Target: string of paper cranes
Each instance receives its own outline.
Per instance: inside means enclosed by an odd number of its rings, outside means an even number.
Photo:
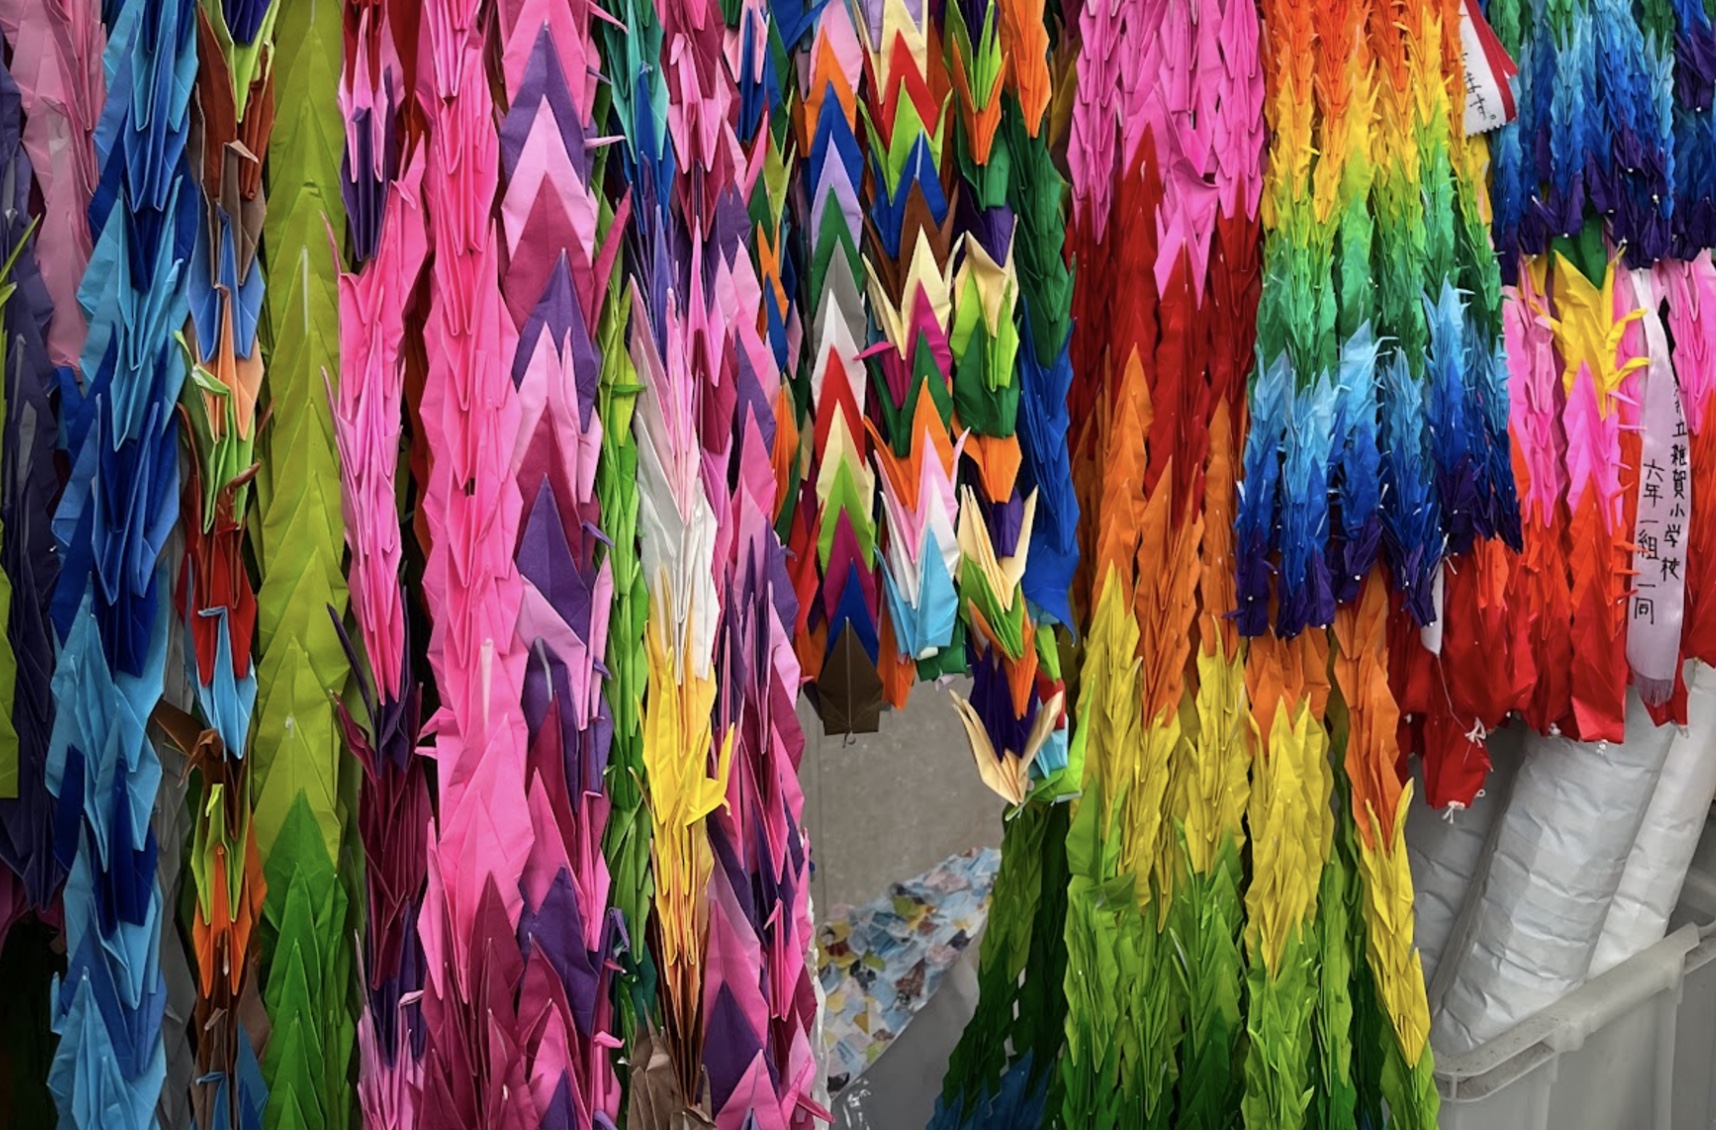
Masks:
[[[971,1020],[951,1060],[933,1127],[1434,1128],[1438,1105],[1404,834],[1414,758],[1431,806],[1472,804],[1490,767],[1485,738],[1509,720],[1577,742],[1626,740],[1628,713],[1685,724],[1688,661],[1716,662],[1716,31],[1697,0],[720,0],[0,0],[0,605],[0,961],[17,1002],[0,1024],[0,1123],[100,1130],[415,1127],[804,1130],[827,1121],[797,701],[803,692],[827,733],[871,732],[923,682],[948,682],[975,768],[1008,817]]]

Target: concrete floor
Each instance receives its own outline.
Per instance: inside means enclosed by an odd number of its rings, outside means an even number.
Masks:
[[[921,873],[953,853],[1000,843],[1003,802],[980,783],[967,741],[946,689],[920,684],[903,712],[885,712],[879,734],[857,736],[825,736],[813,711],[801,699],[800,714],[806,733],[806,751],[800,772],[806,797],[805,821],[811,837],[814,872],[812,890],[819,921],[836,904],[861,904],[882,893],[890,882]],[[970,685],[962,680],[954,686],[963,693]]]

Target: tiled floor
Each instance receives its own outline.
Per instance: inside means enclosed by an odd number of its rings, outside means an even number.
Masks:
[[[856,737],[824,736],[812,709],[801,701],[800,713],[807,735],[802,774],[815,872],[812,889],[818,917],[838,903],[859,904],[882,892],[890,882],[920,873],[950,855],[977,846],[1000,844],[1002,801],[980,783],[962,728],[945,689],[920,685],[905,711],[884,714],[880,733]]]

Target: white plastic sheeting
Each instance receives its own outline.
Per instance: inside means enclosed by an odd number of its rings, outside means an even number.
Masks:
[[[1616,745],[1602,742],[1583,744],[1558,737],[1528,736],[1519,775],[1495,833],[1495,847],[1464,936],[1441,959],[1455,964],[1440,977],[1448,985],[1433,1019],[1432,1043],[1437,1052],[1459,1054],[1482,1044],[1550,1005],[1584,980],[1607,915],[1660,775],[1675,729],[1654,726],[1641,701],[1629,694],[1626,742]]]
[[[1503,809],[1519,764],[1523,730],[1510,727],[1491,734],[1488,744],[1493,766],[1488,779],[1469,807],[1437,810],[1417,799],[1409,810],[1405,837],[1414,889],[1415,924],[1414,933],[1426,981],[1432,981],[1443,953],[1452,936],[1469,892],[1479,876],[1495,821]],[[1422,764],[1414,758],[1412,765],[1415,798],[1424,797]]]
[[[1611,905],[1588,973],[1597,976],[1663,938],[1716,794],[1716,671],[1695,662],[1688,671],[1688,728],[1675,732],[1659,779]]]

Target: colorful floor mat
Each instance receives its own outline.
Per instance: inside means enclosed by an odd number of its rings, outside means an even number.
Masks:
[[[830,1092],[837,1092],[880,1056],[940,986],[942,979],[982,930],[1001,854],[992,847],[952,856],[919,876],[892,884],[885,893],[860,907],[836,906],[818,932],[818,961],[821,984],[827,996],[824,1042]]]

